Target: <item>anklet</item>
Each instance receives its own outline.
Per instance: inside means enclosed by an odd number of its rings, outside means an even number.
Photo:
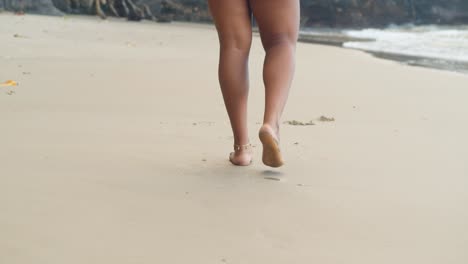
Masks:
[[[251,145],[249,142],[248,144],[242,145],[234,145],[234,150],[237,151],[244,150],[248,150],[251,146]]]

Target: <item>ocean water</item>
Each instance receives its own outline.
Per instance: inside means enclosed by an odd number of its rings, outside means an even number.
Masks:
[[[409,25],[401,26],[390,26],[384,29],[379,29],[371,28],[358,30],[346,29],[303,29],[300,34],[318,39],[320,43],[336,44],[337,41],[345,48],[357,49],[369,52],[381,58],[397,60],[408,64],[460,72],[464,73],[468,73],[468,25],[460,26],[449,26],[427,25],[423,26]]]
[[[419,26],[408,25],[404,26],[393,26],[383,29],[344,30],[343,33],[347,36],[355,38],[372,39],[374,40],[365,42],[355,41],[342,43],[344,47],[368,51],[392,54],[444,60],[457,62],[468,63],[468,26],[449,27],[439,26]]]

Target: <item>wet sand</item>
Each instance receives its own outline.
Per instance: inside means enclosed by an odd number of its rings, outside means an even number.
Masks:
[[[15,16],[3,13],[0,18],[0,82],[15,80],[20,86],[0,87],[0,263],[70,264],[75,263],[282,263],[354,263],[359,264],[438,263],[464,264],[468,262],[468,108],[468,75],[401,65],[395,62],[378,59],[362,52],[302,43],[298,44],[297,72],[283,121],[295,121],[310,125],[283,124],[281,139],[286,165],[279,169],[269,169],[261,164],[261,151],[256,134],[262,118],[263,92],[261,73],[263,51],[259,39],[255,36],[251,58],[251,87],[249,125],[252,142],[256,146],[253,166],[242,168],[231,166],[227,159],[232,147],[232,137],[217,81],[217,36],[211,25],[132,23],[112,19],[104,22],[92,17],[69,17]]]

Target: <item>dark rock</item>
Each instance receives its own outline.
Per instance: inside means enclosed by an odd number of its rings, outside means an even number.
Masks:
[[[63,15],[63,13],[58,10],[53,4],[52,0],[0,0],[0,9],[11,11],[18,13],[31,13],[49,15]]]

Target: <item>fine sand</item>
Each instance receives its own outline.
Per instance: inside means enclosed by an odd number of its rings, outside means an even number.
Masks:
[[[133,23],[112,19],[104,22],[93,17],[66,17],[16,16],[4,13],[0,17],[0,82],[15,80],[20,86],[0,87],[0,264],[15,264],[228,263],[402,264],[467,264],[468,257],[468,75],[407,66],[375,58],[362,52],[309,44],[298,44],[296,76],[283,121],[291,121],[282,126],[281,143],[286,165],[279,169],[270,169],[261,164],[261,150],[257,134],[262,119],[263,97],[261,71],[263,51],[258,37],[254,38],[251,59],[251,87],[249,125],[255,160],[251,167],[233,167],[227,160],[232,147],[232,137],[217,81],[217,34],[211,25]]]

